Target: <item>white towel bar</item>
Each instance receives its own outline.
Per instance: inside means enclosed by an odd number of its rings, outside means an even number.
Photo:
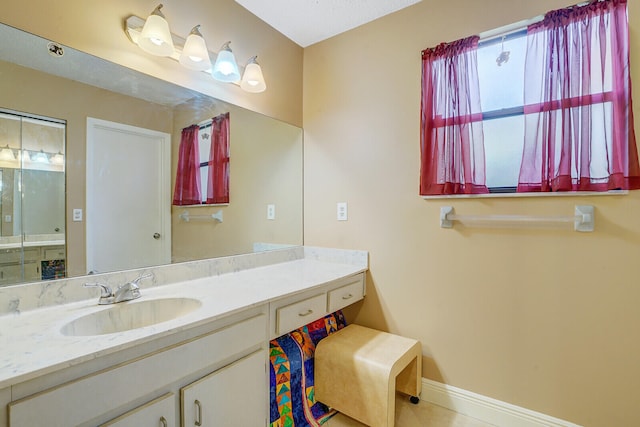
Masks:
[[[591,232],[594,230],[594,208],[590,205],[575,205],[575,212],[573,216],[552,216],[506,215],[461,215],[455,214],[452,206],[447,206],[441,207],[440,214],[440,226],[443,228],[453,228],[453,222],[457,221],[470,224],[475,223],[495,223],[501,225],[536,224],[553,224],[574,223],[574,231]]]
[[[215,213],[208,215],[190,215],[189,212],[185,210],[179,216],[183,221],[188,222],[192,220],[214,220],[219,223],[223,223],[223,212],[224,211],[220,210]]]

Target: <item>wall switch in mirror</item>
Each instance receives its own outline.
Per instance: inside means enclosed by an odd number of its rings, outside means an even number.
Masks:
[[[273,204],[268,204],[267,207],[267,219],[270,220],[275,220],[275,205]]]
[[[348,217],[348,215],[347,202],[338,202],[337,205],[337,220],[340,221],[347,221]]]
[[[5,215],[4,218],[4,222],[9,223],[13,222],[12,221],[12,216],[10,215]]]
[[[83,217],[83,210],[81,209],[73,209],[73,221],[76,222],[82,221]]]

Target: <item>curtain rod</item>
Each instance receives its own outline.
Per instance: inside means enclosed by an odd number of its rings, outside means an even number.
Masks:
[[[483,32],[479,33],[480,42],[487,42],[493,39],[501,38],[520,31],[527,28],[531,24],[542,21],[544,19],[544,15],[540,15],[533,18],[516,22],[511,24],[490,30]]]

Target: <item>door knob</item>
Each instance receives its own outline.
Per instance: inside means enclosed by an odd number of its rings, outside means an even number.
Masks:
[[[154,233],[153,238],[157,240],[160,239],[161,236],[160,233],[156,233],[158,232]]]

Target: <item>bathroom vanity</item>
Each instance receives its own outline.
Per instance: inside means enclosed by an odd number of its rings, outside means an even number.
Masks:
[[[0,426],[194,426],[264,426],[268,424],[268,341],[362,299],[365,294],[365,273],[368,267],[367,252],[298,247],[275,251],[166,266],[150,269],[91,276],[112,285],[133,279],[138,274],[154,272],[153,283],[141,283],[142,298],[120,304],[97,306],[97,297],[54,305],[43,301],[72,288],[73,294],[90,292],[80,286],[88,277],[38,284],[39,289],[14,289],[12,299],[0,290],[0,304],[9,299],[20,306],[38,305],[20,313],[7,313],[0,317]],[[41,301],[28,301],[28,294],[40,295]],[[56,290],[45,290],[46,286],[59,286]]]
[[[22,242],[21,236],[13,236],[0,238],[0,286],[25,281],[36,281],[55,278],[56,272],[47,270],[47,264],[51,262],[57,264],[61,270],[60,277],[64,275],[64,266],[66,257],[65,240],[58,235],[30,236]]]

